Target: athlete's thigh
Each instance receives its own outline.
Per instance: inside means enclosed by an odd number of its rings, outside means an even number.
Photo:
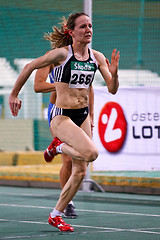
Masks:
[[[81,127],[87,135],[91,138],[92,138],[91,126],[89,114],[88,116],[82,124]]]
[[[52,130],[57,137],[62,141],[66,143],[71,146],[78,151],[88,151],[88,150],[93,148],[94,146],[94,144],[90,137],[86,133],[83,129],[79,127],[68,117],[62,115],[58,115],[54,117],[51,122],[51,126]]]

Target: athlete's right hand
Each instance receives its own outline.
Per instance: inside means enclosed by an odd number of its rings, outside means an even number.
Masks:
[[[21,106],[21,102],[22,102],[19,98],[14,96],[11,94],[10,93],[9,100],[9,106],[13,116],[14,116],[14,117],[18,115],[18,111],[20,110]]]

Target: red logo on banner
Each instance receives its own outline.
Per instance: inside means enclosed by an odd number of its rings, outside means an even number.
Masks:
[[[127,123],[124,115],[123,110],[119,104],[115,102],[109,102],[105,104],[100,113],[98,124],[98,129],[100,138],[103,145],[109,152],[116,152],[120,150],[123,145],[126,135],[127,127]]]

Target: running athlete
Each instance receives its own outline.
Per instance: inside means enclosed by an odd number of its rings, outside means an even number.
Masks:
[[[70,15],[65,26],[63,24],[61,29],[54,28],[55,44],[55,49],[52,50],[47,54],[34,60],[25,66],[18,78],[13,88],[9,101],[10,107],[13,115],[15,117],[20,106],[18,100],[14,101],[12,97],[17,97],[18,93],[31,74],[35,69],[42,68],[49,65],[54,64],[54,75],[56,92],[57,96],[55,105],[52,109],[51,116],[51,125],[52,133],[60,140],[53,143],[54,150],[55,154],[60,153],[66,153],[72,157],[72,174],[62,190],[56,206],[50,214],[48,220],[49,224],[57,228],[61,231],[74,231],[73,227],[69,224],[66,224],[62,218],[63,212],[67,205],[73,198],[78,190],[81,183],[85,175],[88,164],[96,159],[98,155],[98,150],[94,142],[92,141],[90,120],[88,113],[88,90],[94,78],[95,73],[98,68],[103,77],[108,89],[111,94],[116,94],[119,84],[117,80],[117,75],[119,59],[119,52],[116,53],[116,49],[113,50],[111,58],[111,63],[108,68],[104,55],[97,51],[89,48],[88,45],[91,41],[92,37],[92,24],[88,15],[82,12],[83,13],[75,13]],[[66,47],[58,48],[57,44],[62,41],[66,43]]]
[[[54,65],[53,65],[40,69],[36,71],[34,83],[34,89],[36,93],[43,92],[43,93],[52,91],[51,95],[50,96],[50,102],[48,108],[48,118],[49,128],[50,126],[50,113],[55,103],[56,99],[56,92],[54,88],[54,70],[53,72]],[[60,172],[60,185],[62,189],[68,180],[71,174],[72,170],[72,157],[64,153],[61,154],[62,160],[62,166]],[[74,209],[75,209],[74,205],[72,200],[71,200],[65,209],[64,213],[63,215],[67,218],[77,218],[78,216]],[[91,86],[89,90],[89,112],[91,124],[92,129],[93,127],[93,110],[94,98],[93,87]],[[55,154],[52,155],[52,143],[46,150],[44,154],[44,157],[47,162],[51,162]],[[50,83],[46,82],[49,73]]]
[[[50,126],[50,112],[52,108],[55,103],[56,95],[56,93],[55,88],[53,91],[54,85],[54,81],[53,74],[51,75],[54,66],[51,65],[41,69],[37,70],[36,75],[35,73],[34,88],[35,92],[39,93],[40,92],[50,92],[52,88],[52,91],[50,97],[50,102],[48,108],[48,116],[49,128]],[[68,155],[64,153],[61,154],[62,160],[62,166],[60,170],[60,185],[62,189],[68,180],[71,174],[72,168],[72,158]],[[66,218],[77,218],[78,216],[76,212],[75,213],[75,209],[73,201],[70,201],[65,210],[63,214]],[[48,75],[49,74],[50,79],[50,83],[46,82]],[[50,163],[50,159],[48,154],[48,158],[45,160]]]

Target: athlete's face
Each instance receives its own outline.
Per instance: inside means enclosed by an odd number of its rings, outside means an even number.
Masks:
[[[92,38],[92,24],[90,18],[87,16],[84,15],[79,17],[75,20],[75,27],[73,31],[72,29],[72,34],[73,42],[75,39],[75,41],[83,43],[90,43]]]

